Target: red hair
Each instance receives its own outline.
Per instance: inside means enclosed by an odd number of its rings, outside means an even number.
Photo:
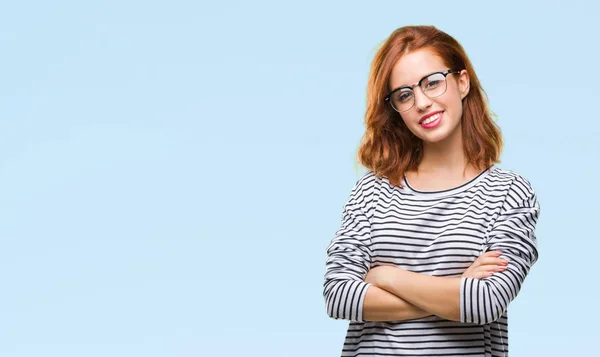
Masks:
[[[482,170],[498,162],[503,143],[500,129],[492,119],[492,114],[487,105],[487,97],[463,48],[454,38],[432,26],[407,26],[395,30],[388,38],[377,52],[372,62],[367,89],[367,107],[365,115],[366,131],[362,139],[358,152],[358,160],[363,166],[372,171],[379,177],[386,176],[392,184],[399,186],[406,170],[416,170],[422,159],[422,140],[414,135],[406,126],[399,115],[384,99],[389,91],[389,80],[392,69],[401,56],[410,52],[426,48],[431,49],[442,58],[445,65],[452,69],[466,69],[470,79],[470,91],[462,101],[463,111],[461,122],[465,155],[469,163]]]

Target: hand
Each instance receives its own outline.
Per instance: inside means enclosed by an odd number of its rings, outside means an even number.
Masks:
[[[461,276],[470,278],[481,279],[490,277],[496,272],[501,272],[507,269],[508,261],[500,258],[502,252],[498,251],[490,251],[483,254],[476,259],[473,263]]]

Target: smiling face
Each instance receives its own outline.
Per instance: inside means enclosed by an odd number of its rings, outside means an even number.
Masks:
[[[467,72],[463,70],[458,74],[448,74],[446,78],[447,86],[445,92],[437,97],[431,98],[423,93],[422,88],[418,86],[414,88],[414,105],[409,109],[400,113],[402,119],[408,128],[414,135],[423,140],[425,144],[438,143],[458,137],[461,138],[462,99],[469,93],[469,80]],[[403,55],[393,67],[390,78],[390,91],[405,86],[411,86],[430,74],[456,68],[449,68],[439,56],[431,49],[420,49]]]

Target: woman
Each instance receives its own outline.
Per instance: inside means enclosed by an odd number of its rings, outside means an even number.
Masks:
[[[366,132],[359,150],[360,163],[369,170],[356,183],[344,208],[342,224],[328,248],[324,289],[327,311],[331,318],[351,320],[341,355],[346,356],[507,356],[507,306],[516,297],[526,276],[538,257],[535,229],[540,210],[533,187],[522,175],[496,167],[502,147],[501,135],[488,110],[483,89],[461,45],[449,35],[431,26],[409,26],[395,30],[376,54],[372,64],[367,93]]]

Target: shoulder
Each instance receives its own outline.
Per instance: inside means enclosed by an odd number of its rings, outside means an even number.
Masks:
[[[366,170],[356,181],[353,190],[353,192],[365,194],[366,193],[378,193],[382,187],[390,188],[391,184],[386,176],[377,176],[372,170]]]
[[[374,208],[378,202],[382,186],[390,184],[385,176],[379,178],[372,170],[368,170],[357,179],[352,190],[350,199],[354,202],[360,204],[363,208],[370,209]]]
[[[536,193],[533,185],[530,180],[521,174],[512,170],[496,167],[494,167],[490,173],[490,180],[504,189],[508,201],[516,202],[529,201],[531,204],[537,200]]]
[[[490,173],[491,180],[495,182],[500,183],[506,184],[512,186],[514,185],[528,191],[533,191],[533,186],[531,182],[524,176],[512,170],[502,168],[494,166]]]
[[[374,172],[370,170],[368,170],[360,176],[354,185],[354,190],[367,190],[372,188],[376,186],[381,186],[382,178],[376,176]]]

